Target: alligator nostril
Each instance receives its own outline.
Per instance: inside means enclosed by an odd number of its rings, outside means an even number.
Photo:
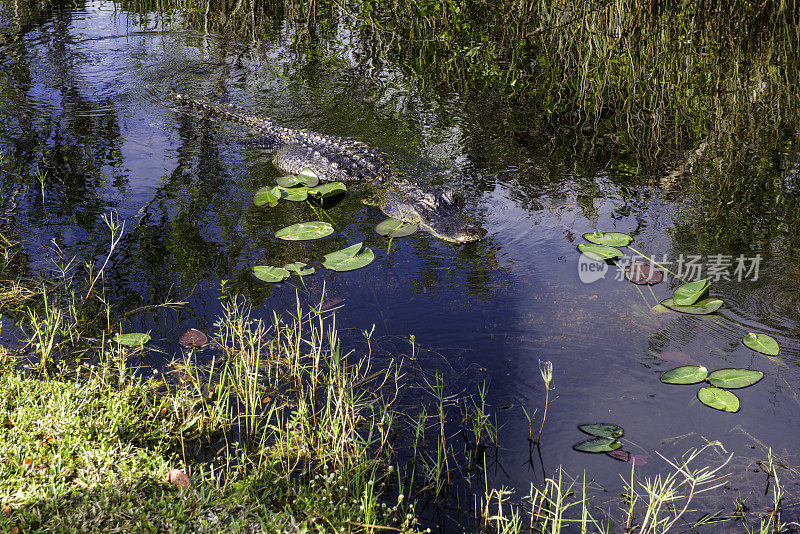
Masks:
[[[485,236],[488,232],[484,229],[480,227],[476,226],[469,226],[467,229],[467,234],[471,240],[479,240]]]

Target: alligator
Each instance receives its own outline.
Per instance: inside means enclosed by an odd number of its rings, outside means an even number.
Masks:
[[[345,183],[365,182],[379,186],[368,203],[377,205],[387,216],[404,221],[418,224],[420,228],[441,239],[452,242],[467,242],[479,240],[486,232],[462,214],[464,200],[461,194],[449,188],[435,188],[413,182],[390,167],[386,155],[365,143],[354,139],[330,136],[310,131],[285,127],[268,118],[254,114],[237,105],[215,103],[170,91],[163,91],[150,87],[164,102],[174,102],[180,106],[200,110],[211,117],[243,124],[259,135],[258,145],[276,151],[273,162],[280,171],[289,174],[297,174],[309,168],[323,181],[337,181]]]

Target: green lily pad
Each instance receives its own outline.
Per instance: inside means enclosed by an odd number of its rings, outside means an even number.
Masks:
[[[298,223],[281,229],[275,232],[275,236],[281,239],[294,241],[318,239],[332,234],[334,230],[330,223],[322,221],[313,221],[309,222]]]
[[[271,207],[275,207],[283,196],[281,188],[277,187],[270,187],[266,186],[259,189],[256,193],[254,199],[254,204],[259,207],[267,205]]]
[[[120,345],[133,347],[137,346],[141,346],[149,342],[151,338],[148,334],[144,333],[131,333],[127,334],[116,334],[113,338],[114,341]]]
[[[584,239],[592,243],[600,245],[605,245],[613,247],[627,246],[632,241],[632,237],[627,234],[616,232],[610,232],[597,231],[583,234]]]
[[[716,311],[723,305],[723,301],[721,299],[711,298],[704,299],[691,305],[676,305],[674,302],[672,297],[662,300],[660,304],[672,310],[684,313],[699,315],[703,315],[710,314]]]
[[[325,260],[322,266],[335,271],[348,271],[364,267],[373,261],[375,257],[370,248],[366,247],[362,248],[362,243],[358,243],[349,247],[325,255]]]
[[[594,436],[616,439],[620,437],[624,434],[624,430],[617,425],[606,423],[596,423],[592,424],[587,424],[579,425],[578,427],[581,431]]]
[[[662,374],[660,379],[662,383],[683,385],[688,384],[695,384],[704,381],[708,375],[708,371],[706,367],[702,366],[697,366],[690,365],[679,367],[669,370]]]
[[[766,355],[775,356],[779,354],[779,346],[776,340],[772,337],[766,334],[752,333],[752,332],[745,335],[742,340],[747,347]]]
[[[581,253],[594,260],[601,261],[622,257],[623,253],[619,250],[610,246],[594,244],[581,244],[577,246]]]
[[[275,180],[278,185],[285,188],[291,188],[299,185],[303,185],[309,187],[316,187],[319,183],[319,178],[314,172],[309,169],[302,170],[302,172],[295,176],[291,175],[279,177]]]
[[[695,304],[708,289],[711,283],[705,279],[700,281],[690,282],[682,285],[676,289],[673,295],[674,304],[681,306],[686,306]]]
[[[614,438],[599,437],[575,444],[573,448],[578,451],[594,453],[605,452],[609,452],[617,449],[621,447],[621,443],[617,442]]]
[[[307,186],[303,185],[289,188],[278,186],[282,194],[281,198],[290,201],[301,202],[306,200],[310,189]]]
[[[315,273],[315,268],[311,267],[312,268],[304,269],[307,264],[303,262],[294,262],[289,264],[285,265],[282,267],[288,271],[293,272],[301,276],[309,275]]]
[[[727,368],[714,371],[708,375],[708,380],[711,385],[721,388],[731,389],[735,389],[747,387],[756,383],[762,379],[764,375],[762,372],[756,370]]]
[[[740,407],[740,402],[737,396],[731,392],[712,386],[701,388],[698,392],[698,399],[704,404],[712,408],[723,411],[734,413],[738,411]]]
[[[285,268],[270,266],[255,266],[253,269],[253,275],[260,280],[272,283],[282,281],[289,277],[290,273]]]
[[[308,190],[308,194],[316,198],[321,199],[332,197],[338,195],[343,194],[347,191],[345,184],[338,182],[332,182],[320,185],[319,185]]]
[[[319,180],[318,175],[310,168],[305,168],[297,175],[307,181],[306,182],[309,186],[311,180],[315,179]]]
[[[418,230],[419,224],[406,222],[397,219],[389,218],[379,223],[374,227],[374,231],[379,235],[392,238],[398,238],[408,236],[414,233]]]

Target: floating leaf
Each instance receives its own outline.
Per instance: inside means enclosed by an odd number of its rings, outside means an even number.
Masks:
[[[615,450],[607,452],[606,454],[611,457],[620,461],[634,464],[638,466],[647,464],[647,457],[643,455],[637,454],[633,454],[627,451],[620,449]]]
[[[779,355],[779,346],[776,340],[771,336],[764,334],[752,333],[752,332],[745,335],[742,340],[745,345],[753,350],[767,355],[774,356]]]
[[[653,285],[659,283],[663,280],[663,272],[652,264],[648,262],[638,261],[634,261],[625,266],[625,278],[638,285]]]
[[[373,261],[375,257],[370,248],[366,247],[362,248],[362,243],[358,243],[349,247],[325,255],[324,267],[337,271],[348,271],[364,267]]]
[[[406,222],[393,218],[389,218],[379,223],[374,227],[374,231],[379,235],[392,238],[398,238],[407,236],[415,233],[418,229],[418,224]]]
[[[700,315],[710,314],[718,310],[723,305],[723,301],[721,299],[711,298],[704,299],[692,305],[677,305],[673,302],[673,298],[671,297],[666,299],[662,300],[660,304],[672,310],[684,313]]]
[[[113,339],[117,343],[121,345],[134,347],[137,346],[141,346],[149,342],[151,338],[148,334],[142,333],[131,333],[127,334],[116,334]]]
[[[698,398],[703,404],[716,409],[733,413],[737,412],[740,407],[740,402],[737,396],[731,392],[712,386],[701,388],[698,392]]]
[[[186,348],[200,348],[204,346],[208,343],[208,337],[201,331],[190,327],[179,339],[179,343]]]
[[[271,283],[282,281],[289,277],[290,273],[285,268],[270,266],[255,266],[253,269],[253,275],[260,280]]]
[[[277,187],[261,187],[256,193],[254,199],[254,204],[259,207],[266,205],[274,208],[283,195],[281,188]]]
[[[312,183],[313,179],[317,179],[317,184],[319,180],[318,174],[310,168],[304,168],[297,176],[304,179],[306,184],[313,187]]]
[[[610,232],[597,231],[583,234],[584,239],[592,243],[600,245],[605,245],[613,247],[627,246],[632,240],[631,236],[623,233],[615,232]]]
[[[287,270],[295,273],[301,276],[309,275],[315,273],[315,268],[311,267],[312,268],[304,269],[307,264],[302,262],[294,262],[289,264],[284,265],[283,268]]]
[[[611,438],[616,439],[622,436],[624,433],[623,429],[617,425],[606,423],[596,423],[592,424],[587,424],[579,425],[578,428],[582,431],[588,434],[600,437]]]
[[[593,439],[587,440],[574,445],[573,448],[578,451],[595,453],[612,451],[621,447],[621,443],[618,442],[613,438],[598,437]]]
[[[279,177],[275,180],[278,185],[284,188],[291,188],[299,185],[303,185],[309,187],[316,187],[319,183],[319,179],[316,174],[309,170],[306,170],[295,176],[291,175]]]
[[[296,187],[286,188],[278,186],[282,194],[282,199],[298,202],[305,201],[308,196],[309,188],[305,185]]]
[[[309,222],[299,223],[280,229],[274,235],[280,239],[297,241],[298,240],[309,240],[321,238],[332,234],[334,230],[330,223],[322,221],[313,221]]]
[[[707,367],[689,365],[679,367],[669,370],[662,374],[660,379],[662,383],[683,385],[688,384],[695,384],[704,381],[708,375]]]
[[[581,253],[582,253],[591,259],[599,261],[603,261],[612,259],[622,257],[623,253],[617,249],[609,246],[594,244],[586,245],[588,244],[581,244],[577,246]]]
[[[721,388],[731,389],[735,389],[747,387],[756,383],[762,379],[764,375],[762,372],[756,370],[727,368],[714,371],[708,375],[708,380],[711,385]]]
[[[673,295],[673,299],[676,305],[685,306],[695,304],[702,295],[707,291],[710,284],[708,280],[704,279],[699,281],[691,282],[682,285],[676,289]]]
[[[308,194],[319,199],[323,199],[346,193],[346,185],[340,182],[331,182],[314,187],[308,190]]]

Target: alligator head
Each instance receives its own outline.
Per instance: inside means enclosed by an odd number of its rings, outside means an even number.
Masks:
[[[403,179],[398,179],[378,194],[376,203],[386,215],[404,221],[416,223],[424,230],[441,239],[452,242],[468,242],[480,240],[487,232],[462,214],[464,201],[461,194],[451,189],[434,189],[422,187]]]

